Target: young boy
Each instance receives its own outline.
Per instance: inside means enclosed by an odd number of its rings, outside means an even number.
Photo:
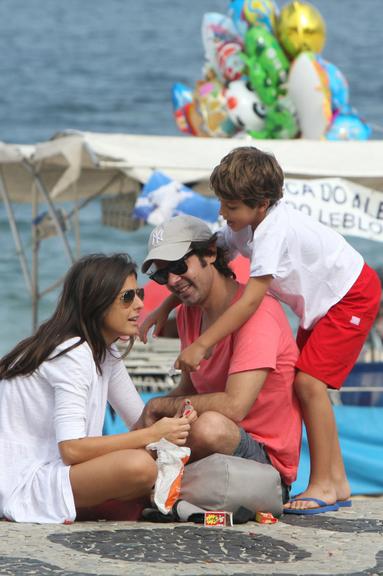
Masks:
[[[296,367],[295,389],[300,401],[308,437],[311,465],[309,484],[306,490],[286,506],[285,513],[312,514],[336,509],[340,506],[350,505],[350,490],[345,472],[337,435],[335,421],[326,387],[339,389],[354,365],[376,317],[380,305],[381,286],[378,276],[364,261],[362,257],[341,235],[289,206],[283,199],[283,171],[274,157],[253,147],[240,147],[229,153],[212,172],[210,184],[221,203],[221,213],[227,223],[220,233],[221,245],[226,246],[233,258],[238,252],[250,259],[250,277],[242,297],[234,304],[190,346],[181,353],[174,366],[188,371],[197,370],[202,359],[217,342],[237,329],[253,314],[267,291],[290,306],[300,319],[297,342],[301,352]]]

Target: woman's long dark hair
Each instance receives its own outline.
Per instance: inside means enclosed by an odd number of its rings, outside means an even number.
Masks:
[[[72,265],[66,276],[63,287],[56,309],[51,318],[42,324],[34,335],[22,341],[10,352],[0,360],[0,379],[7,379],[20,375],[30,374],[39,367],[41,363],[47,359],[58,345],[69,338],[78,336],[80,340],[54,357],[59,356],[86,341],[91,349],[99,373],[108,347],[102,335],[104,315],[116,298],[128,276],[133,275],[137,277],[136,270],[136,265],[127,254],[116,254],[109,256],[102,254],[92,254],[82,258]]]

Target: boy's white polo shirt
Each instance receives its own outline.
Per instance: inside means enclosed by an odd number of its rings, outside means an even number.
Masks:
[[[226,225],[221,232],[222,241],[229,249],[232,258],[238,252],[250,259],[250,277],[269,275],[274,276],[268,291],[273,295],[290,306],[300,319],[300,326],[305,329],[311,329],[316,322],[328,312],[329,308],[341,300],[357,279],[364,264],[363,257],[337,232],[292,207],[285,200],[281,200],[268,211],[266,216],[253,233],[250,226],[238,232],[234,232]]]

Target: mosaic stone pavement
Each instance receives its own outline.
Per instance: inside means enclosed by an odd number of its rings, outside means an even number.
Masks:
[[[383,575],[383,498],[354,499],[353,508],[314,516],[285,516],[275,525],[263,525],[253,522],[228,528],[207,528],[193,524],[156,524],[145,522],[77,522],[71,526],[55,525],[24,525],[0,521],[0,575],[28,576],[33,575],[82,576],[96,575],[117,576],[122,574],[168,576],[176,575],[211,576],[223,574],[237,576],[268,574],[278,576],[305,575],[310,576],[331,575],[366,576]]]

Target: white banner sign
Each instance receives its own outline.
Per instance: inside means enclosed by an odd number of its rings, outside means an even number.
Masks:
[[[344,235],[356,236],[377,241],[383,241],[383,193],[358,185],[346,180],[334,178],[327,179],[305,180],[285,179],[284,197],[291,205]]]

